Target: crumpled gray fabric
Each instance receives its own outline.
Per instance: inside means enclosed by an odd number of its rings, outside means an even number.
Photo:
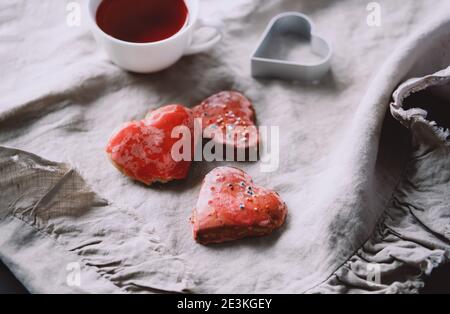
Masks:
[[[94,292],[133,292],[184,291],[189,285],[190,275],[183,262],[176,256],[169,254],[152,228],[127,211],[110,204],[92,191],[76,170],[65,164],[51,162],[29,153],[15,149],[0,147],[0,177],[1,199],[0,222],[2,254],[8,264],[17,265],[29,276],[35,276],[39,282],[46,282],[48,284],[34,283],[35,279],[28,279],[23,282],[31,292],[44,293],[65,293],[67,289],[60,290],[61,286],[71,286],[79,293]],[[69,280],[69,263],[78,263],[81,273],[80,286],[72,286]],[[24,260],[22,247],[37,246],[29,251],[35,251],[35,256],[27,254],[28,260]],[[42,263],[45,259],[47,270],[33,267],[36,260]],[[58,250],[62,251],[64,265],[58,269],[55,264],[60,264]],[[39,275],[45,274],[44,279]]]
[[[64,1],[6,1],[1,3],[0,28],[0,63],[4,76],[0,85],[0,145],[21,149],[1,148],[0,172],[7,174],[0,179],[0,257],[31,292],[229,292],[234,293],[325,292],[415,292],[431,269],[447,261],[447,249],[448,186],[433,177],[429,164],[444,167],[445,145],[423,159],[418,143],[426,147],[443,136],[428,136],[420,143],[413,128],[414,141],[411,146],[410,132],[386,113],[394,91],[402,81],[434,73],[449,66],[449,4],[445,2],[431,4],[427,1],[380,1],[384,13],[381,28],[369,28],[366,23],[366,4],[359,1],[282,1],[238,0],[229,2],[203,1],[205,15],[224,22],[225,41],[210,53],[186,58],[170,69],[154,75],[136,75],[124,72],[112,65],[96,47],[86,27],[69,28],[63,17],[45,12],[64,12]],[[191,107],[207,96],[225,89],[239,89],[253,100],[260,125],[280,125],[281,167],[274,173],[262,173],[258,163],[229,164],[242,168],[254,177],[255,182],[278,191],[289,207],[287,225],[272,236],[209,247],[199,246],[192,239],[189,218],[197,197],[202,177],[211,169],[224,163],[195,163],[187,180],[148,188],[126,179],[109,164],[103,147],[113,131],[125,121],[142,118],[148,110],[167,103],[181,102]],[[271,16],[286,10],[295,10],[311,15],[319,33],[330,40],[334,47],[333,71],[319,85],[250,79],[249,57]],[[81,266],[81,285],[68,285],[69,265],[75,263]],[[433,203],[414,189],[416,182],[430,184]],[[410,39],[393,52],[399,41],[411,35]],[[396,116],[408,127],[407,118]],[[378,72],[368,88],[368,79]]]
[[[370,239],[341,267],[324,283],[309,292],[332,293],[359,293],[363,292],[382,293],[417,293],[424,285],[424,274],[429,275],[437,267],[450,261],[450,132],[448,128],[450,120],[450,67],[437,73],[420,78],[413,78],[400,85],[394,94],[394,101],[391,105],[391,112],[396,119],[412,132],[412,151],[404,165],[402,177],[396,188],[379,224]]]

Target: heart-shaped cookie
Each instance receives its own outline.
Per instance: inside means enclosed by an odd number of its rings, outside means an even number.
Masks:
[[[115,135],[110,140],[107,146],[106,150],[112,162],[123,174],[143,183],[149,185],[155,182],[166,182],[178,179],[183,179],[187,176],[191,162],[190,160],[175,161],[171,153],[173,146],[180,138],[172,138],[171,134],[174,128],[181,126],[189,128],[192,135],[194,125],[192,112],[187,108],[181,105],[169,105],[151,112],[144,120],[131,122],[127,124]]]
[[[213,138],[217,143],[227,145],[236,148],[243,148],[245,149],[257,147],[259,140],[255,124],[255,111],[251,102],[245,96],[238,92],[234,91],[224,91],[217,94],[213,95],[206,99],[200,104],[193,108],[194,117],[201,119],[203,131],[207,130],[204,134],[206,138]],[[216,135],[218,130],[222,136]],[[214,136],[210,136],[210,133],[214,133]]]
[[[285,204],[277,193],[258,186],[254,185],[251,177],[243,171],[235,168],[227,167],[219,167],[210,172],[205,178],[202,186],[197,204],[192,217],[194,239],[201,244],[219,243],[249,237],[266,235],[283,225],[287,214],[287,208]]]

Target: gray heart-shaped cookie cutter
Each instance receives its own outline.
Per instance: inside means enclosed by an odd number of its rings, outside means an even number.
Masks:
[[[251,58],[251,71],[253,77],[308,81],[316,81],[323,77],[330,69],[331,65],[332,46],[324,39],[314,33],[315,26],[308,16],[298,12],[285,12],[273,18],[266,29],[256,49]],[[312,63],[303,63],[265,57],[269,49],[278,48],[271,46],[271,41],[277,33],[282,35],[287,33],[297,35],[309,41],[313,52],[322,58],[320,61]]]

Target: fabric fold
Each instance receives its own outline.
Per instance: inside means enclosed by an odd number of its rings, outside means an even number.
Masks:
[[[47,260],[39,255],[49,254],[33,241],[28,241],[32,234],[36,237],[44,236],[46,245],[53,246],[52,257],[65,262],[50,275],[51,291],[72,292],[96,292],[108,291],[103,282],[104,290],[96,290],[92,286],[105,281],[112,287],[110,292],[187,292],[192,284],[191,274],[183,258],[170,254],[153,230],[130,212],[116,207],[100,197],[92,191],[77,171],[66,164],[50,162],[30,153],[15,149],[0,147],[0,224],[4,238],[0,243],[1,259],[14,264],[14,257],[8,254],[7,243],[16,243],[21,246],[20,251],[35,255],[34,265],[28,265],[28,273],[35,269],[38,277],[39,262]],[[75,263],[79,269],[81,278],[78,285],[68,286],[67,279],[70,274],[65,268]],[[14,233],[9,234],[5,231],[8,224],[20,225],[30,233],[27,237],[13,240]],[[30,288],[37,292],[48,291],[45,280],[41,280],[39,286]],[[95,281],[87,275],[91,273],[97,274]]]
[[[374,233],[362,247],[324,283],[308,292],[315,293],[416,293],[424,286],[425,276],[430,274],[436,268],[450,261],[450,159],[449,124],[442,125],[432,119],[437,112],[441,115],[437,117],[440,121],[450,118],[450,67],[431,75],[411,79],[400,85],[394,93],[391,108],[392,116],[411,131],[413,150],[404,169],[402,178],[394,192],[391,201]]]

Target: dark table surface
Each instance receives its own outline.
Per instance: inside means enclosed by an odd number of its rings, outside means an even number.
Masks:
[[[28,293],[28,292],[23,286],[14,276],[0,260],[0,294],[15,294]]]

